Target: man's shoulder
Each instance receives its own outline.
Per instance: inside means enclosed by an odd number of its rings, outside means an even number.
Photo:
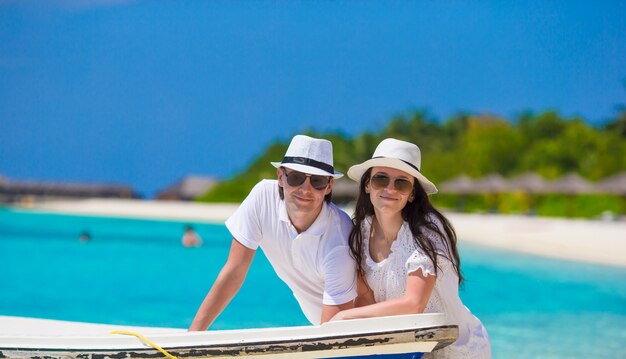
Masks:
[[[274,197],[278,198],[278,192],[277,188],[278,184],[277,180],[263,179],[257,183],[249,193],[248,197],[260,197],[269,199]]]
[[[252,188],[237,210],[230,216],[226,222],[227,226],[235,238],[240,239],[245,235],[240,232],[240,228],[253,226],[259,229],[266,223],[268,218],[272,218],[277,215],[278,204],[280,200],[277,188],[277,181],[273,180],[261,180]]]
[[[275,189],[278,184],[278,181],[275,179],[262,179],[262,180],[258,182],[255,186],[255,188],[268,189],[270,188]]]
[[[344,221],[346,220],[351,222],[350,217],[344,210],[338,207],[338,206],[331,202],[331,203],[328,204],[328,208],[332,213],[334,218],[336,218],[339,220]]]
[[[324,239],[322,242],[321,258],[324,258],[324,263],[328,264],[338,260],[351,262],[351,258],[349,253],[348,240],[352,227],[352,221],[346,212],[345,212],[332,203],[328,205],[329,227],[327,227],[328,231],[324,235]]]
[[[276,180],[261,180],[251,189],[239,208],[245,211],[259,213],[260,208],[273,208],[277,207],[280,201],[277,182]]]
[[[350,216],[343,210],[338,207],[335,204],[331,203],[328,206],[329,216],[329,220],[335,224],[341,231],[341,232],[350,231],[352,226],[352,222]]]

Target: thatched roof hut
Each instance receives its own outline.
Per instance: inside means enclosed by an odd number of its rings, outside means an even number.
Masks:
[[[340,204],[346,204],[355,201],[357,197],[359,189],[359,183],[344,177],[339,179],[335,180],[332,190],[332,196],[333,202]]]
[[[506,181],[501,175],[496,173],[493,173],[478,179],[474,183],[474,188],[475,192],[480,193],[488,193],[492,194],[506,192],[509,187]]]
[[[597,186],[598,190],[605,193],[617,194],[618,195],[626,196],[626,170],[613,176],[607,178],[600,182]]]
[[[438,187],[441,193],[465,194],[474,193],[475,191],[474,183],[469,176],[465,175],[461,175],[450,180],[441,183]]]
[[[550,185],[541,176],[536,173],[532,172],[528,172],[513,178],[508,181],[508,189],[514,191],[521,191],[527,193],[546,193],[550,191]]]
[[[596,193],[597,189],[592,182],[585,179],[576,173],[570,173],[565,175],[550,183],[549,187],[551,193],[560,193],[572,195],[576,194],[591,193]]]

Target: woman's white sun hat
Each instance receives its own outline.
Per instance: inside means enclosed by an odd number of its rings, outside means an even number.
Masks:
[[[370,168],[375,167],[387,167],[397,169],[405,172],[415,177],[428,195],[438,193],[436,186],[424,176],[420,173],[421,163],[421,151],[417,145],[405,141],[389,138],[382,141],[377,147],[371,159],[359,164],[350,167],[347,173],[349,178],[355,181],[359,182],[364,173]]]
[[[339,178],[343,176],[342,173],[334,171],[332,144],[329,140],[319,139],[303,135],[296,135],[293,138],[287,150],[282,162],[270,162],[275,168],[284,167],[308,174],[328,176]]]

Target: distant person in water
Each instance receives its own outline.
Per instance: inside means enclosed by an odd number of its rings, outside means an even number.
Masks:
[[[371,159],[348,169],[348,176],[360,184],[353,222],[354,226],[349,239],[351,250],[357,264],[358,277],[356,307],[339,313],[332,319],[350,319],[422,313],[445,313],[449,321],[459,326],[459,334],[456,342],[444,348],[425,355],[424,358],[468,358],[483,359],[491,357],[490,340],[481,322],[465,306],[459,297],[458,288],[463,279],[461,272],[455,232],[449,221],[430,203],[429,195],[437,193],[436,186],[421,173],[421,152],[415,144],[394,139],[385,139],[377,147]]]
[[[87,231],[83,231],[80,235],[80,237],[79,238],[81,243],[85,243],[90,241],[91,237],[90,233]]]
[[[182,238],[182,242],[183,246],[188,247],[199,247],[202,245],[202,241],[200,237],[195,231],[192,226],[188,225],[186,227],[185,225],[184,233]]]
[[[232,299],[243,283],[256,251],[260,247],[278,275],[292,291],[307,319],[313,324],[319,324],[329,320],[341,310],[351,308],[356,294],[356,279],[355,262],[351,257],[347,241],[352,225],[349,216],[331,203],[332,187],[335,179],[344,175],[335,171],[333,166],[332,145],[330,141],[297,135],[292,140],[282,161],[270,163],[276,168],[277,180],[263,180],[256,185],[238,209],[225,223],[233,237],[228,259],[200,307],[190,327],[189,331],[206,330]]]

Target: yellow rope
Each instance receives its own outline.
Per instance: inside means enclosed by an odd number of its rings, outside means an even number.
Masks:
[[[144,343],[150,346],[164,354],[167,358],[174,359],[178,359],[178,358],[172,355],[162,348],[149,340],[142,335],[141,334],[130,331],[122,330],[118,330],[110,332],[110,334],[116,334],[129,335],[134,336],[141,340]]]

